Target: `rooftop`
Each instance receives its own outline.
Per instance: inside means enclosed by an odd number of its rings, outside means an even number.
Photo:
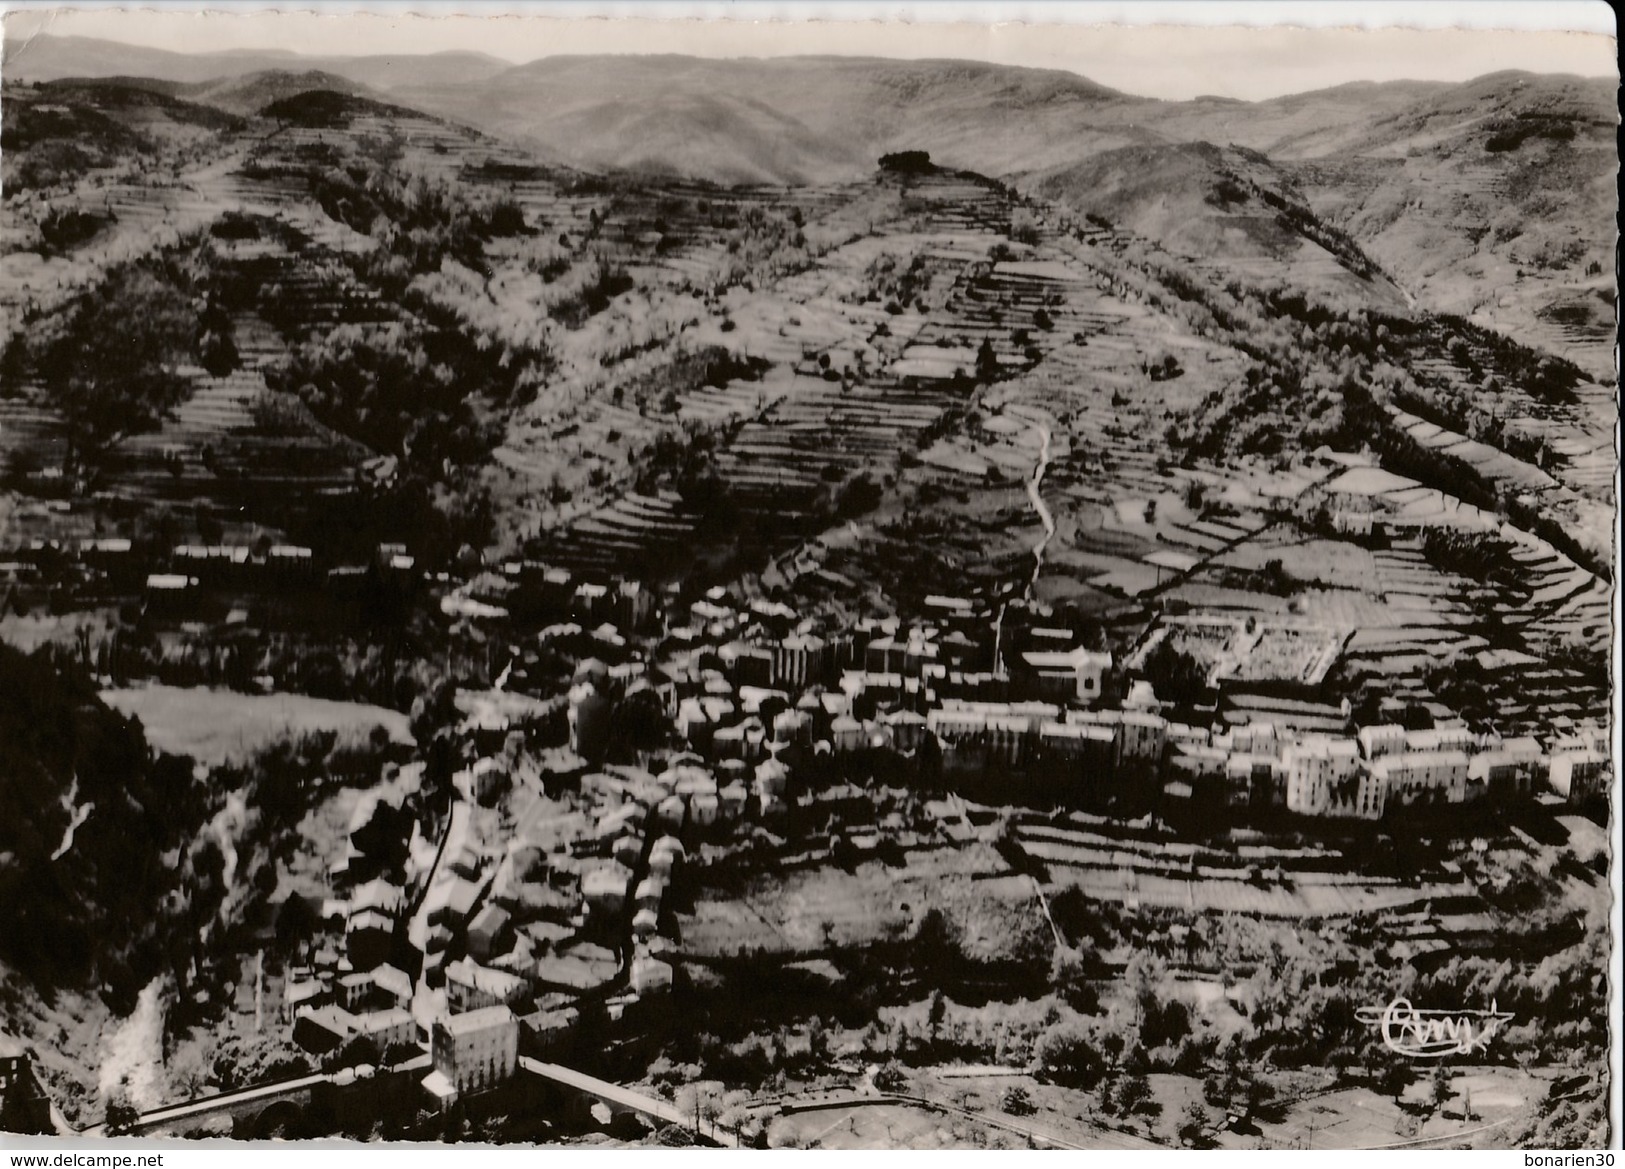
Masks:
[[[517,1019],[510,1008],[505,1005],[500,1004],[443,1018],[440,1023],[451,1035],[465,1035],[493,1028],[517,1024]]]
[[[454,981],[500,998],[505,998],[524,990],[524,981],[517,976],[504,971],[484,966],[465,958],[449,965],[445,970],[448,983]]]

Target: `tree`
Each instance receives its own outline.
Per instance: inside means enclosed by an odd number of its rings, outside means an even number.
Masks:
[[[1273,595],[1287,596],[1293,592],[1297,584],[1285,569],[1282,561],[1276,558],[1267,560],[1261,573],[1263,588]]]
[[[423,1047],[414,1043],[397,1041],[389,1044],[381,1056],[381,1066],[388,1067],[395,1067],[410,1061],[423,1053]]]
[[[851,519],[868,513],[880,504],[883,494],[882,488],[867,475],[859,475],[846,483],[838,494],[835,509],[838,518]]]
[[[106,1134],[110,1136],[123,1136],[132,1132],[139,1117],[139,1112],[122,1089],[108,1102],[105,1112],[104,1123]]]
[[[305,898],[297,894],[290,894],[279,909],[275,921],[275,933],[277,944],[284,952],[288,952],[311,937],[319,923],[316,913]]]
[[[1143,671],[1158,696],[1179,705],[1193,705],[1201,700],[1207,691],[1207,672],[1191,654],[1179,649],[1164,639],[1151,650],[1143,664]]]
[[[1269,1104],[1274,1098],[1274,1090],[1270,1083],[1257,1077],[1250,1066],[1244,1059],[1240,1044],[1233,1042],[1225,1049],[1223,1069],[1207,1077],[1203,1086],[1203,1095],[1208,1104],[1230,1113],[1249,1114]]]
[[[985,384],[996,380],[1000,370],[999,361],[989,338],[984,337],[978,349],[975,362],[975,368],[977,380]]]
[[[1414,1066],[1405,1061],[1384,1055],[1380,1057],[1373,1075],[1374,1087],[1383,1094],[1391,1096],[1397,1106],[1405,1092],[1416,1080]]]
[[[934,906],[922,914],[914,935],[911,946],[920,969],[936,972],[940,976],[950,971],[960,958],[959,933],[941,909]]]
[[[1118,1087],[1117,1096],[1118,1106],[1124,1115],[1133,1115],[1139,1113],[1154,1115],[1160,1111],[1160,1106],[1154,1101],[1148,1077],[1142,1073],[1134,1073],[1123,1077]]]
[[[460,716],[456,704],[456,687],[449,681],[442,679],[433,684],[431,688],[414,700],[409,717],[409,727],[415,741],[421,744],[429,742],[442,729],[451,725]]]
[[[1064,1086],[1087,1087],[1097,1079],[1101,1070],[1101,1060],[1091,1036],[1076,1022],[1062,1021],[1051,1026],[1039,1038],[1033,1051],[1040,1077]]]
[[[1437,1064],[1434,1069],[1429,1086],[1429,1097],[1432,1107],[1437,1110],[1443,1107],[1454,1094],[1451,1085],[1451,1080],[1446,1068],[1443,1064]]]
[[[1057,947],[1053,954],[1051,968],[1051,982],[1057,996],[1074,1009],[1083,1012],[1093,1012],[1099,1005],[1099,995],[1089,980],[1090,969],[1098,959],[1086,942],[1087,951],[1064,946]]]
[[[113,269],[105,281],[81,300],[62,333],[47,345],[39,362],[41,376],[64,415],[69,439],[68,460],[94,461],[125,437],[154,429],[164,416],[190,394],[190,384],[178,370],[190,352],[197,321],[191,306],[174,285],[143,266],[127,265]]]
[[[933,1044],[937,1043],[941,1025],[946,1015],[946,1000],[940,990],[933,990],[929,1002],[927,1016],[930,1040]]]
[[[899,1068],[892,1064],[888,1063],[877,1069],[872,1078],[875,1086],[880,1092],[898,1092],[907,1087],[908,1082],[906,1074]]]
[[[1033,1115],[1037,1109],[1025,1087],[1018,1085],[1014,1085],[1005,1089],[1001,1101],[1002,1110],[1011,1115],[1019,1117]]]
[[[722,1116],[725,1109],[724,1099],[726,1094],[721,1084],[709,1080],[685,1085],[677,1092],[674,1103],[692,1125],[691,1133],[696,1138],[713,1135],[717,1120]]]
[[[1187,1104],[1182,1114],[1177,1130],[1177,1134],[1183,1144],[1195,1147],[1203,1147],[1208,1141],[1208,1131],[1212,1125],[1212,1120],[1210,1115],[1200,1102],[1192,1099]]]
[[[331,1067],[335,1069],[352,1068],[363,1064],[377,1066],[380,1061],[380,1054],[377,1044],[371,1037],[364,1035],[355,1035],[350,1038],[329,1061]]]

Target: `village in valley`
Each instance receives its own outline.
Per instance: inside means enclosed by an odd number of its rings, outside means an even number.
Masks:
[[[1528,192],[1503,155],[1542,150],[1542,166],[1596,169],[1599,81],[1538,76],[1524,90],[1471,81],[1531,143],[1484,142],[1441,88],[1412,137],[1304,155],[1203,142],[1202,101],[1155,111],[1161,142],[1140,139],[1138,99],[1011,69],[1043,132],[1051,98],[1098,103],[1089,163],[920,138],[839,166],[801,141],[813,178],[687,164],[620,170],[559,163],[456,85],[397,85],[338,66],[157,81],[85,78],[50,39],[6,81],[0,409],[0,767],[19,777],[1,805],[0,893],[0,1130],[102,1135],[852,1148],[1568,1147],[1605,1136],[1615,543],[1613,335],[1580,309],[1613,290],[1609,238],[1576,232],[1460,233],[1479,190]],[[1494,1041],[1421,1065],[1385,1046],[1369,1015],[1397,1000],[1494,1018]],[[1404,146],[1447,178],[1380,231],[1368,222]],[[1457,268],[1420,270],[1404,218],[1474,251]],[[1459,295],[1515,262],[1526,297],[1496,313]]]

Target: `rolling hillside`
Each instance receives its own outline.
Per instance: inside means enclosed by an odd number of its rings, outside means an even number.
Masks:
[[[620,170],[725,183],[806,184],[850,180],[866,173],[880,154],[901,149],[927,149],[939,163],[1054,191],[1057,184],[1116,206],[1116,218],[1180,251],[1213,243],[1235,258],[1280,250],[1270,218],[1227,207],[1222,228],[1202,206],[1192,222],[1151,179],[1179,177],[1196,155],[1156,148],[1203,144],[1260,152],[1275,171],[1270,185],[1345,236],[1421,305],[1495,324],[1531,344],[1568,349],[1595,374],[1610,369],[1611,306],[1606,287],[1616,170],[1612,80],[1499,72],[1460,84],[1421,82],[1358,83],[1252,103],[1212,98],[1163,103],[1110,90],[1075,74],[964,62],[822,57],[720,60],[685,57],[552,57],[516,66],[479,54],[329,58],[246,52],[191,56],[75,38],[40,37],[7,48],[7,76],[25,80],[141,74],[172,84],[170,94],[242,114],[307,87],[380,95],[521,144],[546,160],[588,170]],[[1150,169],[1130,190],[1110,180],[1114,167],[1144,161]]]
[[[365,87],[385,89],[404,84],[471,83],[483,80],[512,67],[512,63],[482,53],[450,52],[405,56],[308,57],[288,51],[254,50],[191,54],[80,36],[53,36],[48,34],[5,44],[3,65],[6,79],[39,82],[71,78],[142,77],[183,84],[197,84],[267,72],[328,71]]]
[[[990,166],[986,151],[1020,125],[1017,137],[1028,144],[1060,131],[1063,122],[1080,126],[1096,107],[1127,99],[1076,75],[957,61],[887,61],[859,58],[802,58],[724,61],[673,57],[553,57],[506,71],[479,85],[406,87],[399,98],[536,147],[546,154],[585,167],[639,169],[726,181],[732,179],[794,183],[840,180],[864,173],[880,153],[899,148],[925,149],[948,164],[1003,173],[1025,162],[1012,153]]]
[[[190,101],[244,115],[256,114],[271,104],[314,91],[366,96],[372,92],[367,87],[345,77],[319,70],[268,70],[183,86],[178,95]]]
[[[1569,355],[1598,376],[1612,369],[1613,217],[1617,207],[1617,123],[1613,84],[1602,80],[1501,73],[1445,90],[1399,113],[1374,121],[1364,135],[1345,149],[1281,163],[1319,214],[1348,231],[1423,303],[1507,331],[1520,340]]]
[[[324,59],[248,53],[183,58],[40,38],[13,55],[14,77],[69,69],[77,80],[12,91],[25,114],[46,93],[65,96],[59,118],[111,118],[109,134],[139,135],[131,109],[241,117],[198,139],[194,155],[219,154],[217,169],[185,169],[116,210],[97,179],[82,191],[83,231],[114,235],[146,201],[161,201],[162,221],[208,223],[211,207],[290,215],[307,241],[290,253],[328,274],[341,256],[393,252],[318,290],[340,320],[401,296],[403,265],[415,292],[445,292],[490,333],[554,366],[536,401],[479,425],[509,431],[493,456],[522,482],[500,488],[535,523],[599,502],[661,428],[646,413],[602,425],[605,438],[567,468],[546,436],[594,433],[603,395],[673,359],[697,338],[741,342],[707,330],[745,308],[728,298],[832,265],[835,254],[884,229],[910,239],[937,214],[930,199],[876,182],[876,158],[900,150],[928,151],[942,176],[968,175],[1001,191],[1000,238],[1032,248],[1035,216],[1107,253],[1100,286],[1124,296],[1136,273],[1166,266],[1180,317],[1209,337],[1237,336],[1253,351],[1266,321],[1286,350],[1293,332],[1357,314],[1446,313],[1532,348],[1517,369],[1560,356],[1605,382],[1612,310],[1607,234],[1614,170],[1605,82],[1499,73],[1462,85],[1406,82],[1349,86],[1260,102],[1158,102],[1123,94],[1072,74],[967,62],[824,58],[554,57],[511,68],[494,59],[453,53],[422,59]],[[1406,352],[1417,364],[1406,401],[1518,462],[1565,440],[1560,426],[1578,426],[1586,437],[1553,478],[1587,494],[1563,513],[1594,505],[1591,436],[1604,432],[1604,386],[1576,392],[1557,407],[1519,394],[1517,376],[1486,389],[1500,341],[1468,344],[1442,327]],[[444,218],[458,268],[443,270],[400,235],[426,211],[419,201],[440,182],[507,206],[501,236],[471,234]],[[1216,388],[1199,416],[1240,443],[1272,429],[1236,383]],[[341,162],[363,171],[406,164],[427,186],[387,209],[327,168]],[[825,358],[891,348],[886,329],[866,340],[829,338]],[[22,304],[35,304],[67,275],[58,263],[23,284]],[[401,436],[344,416],[377,454],[395,454]],[[991,338],[1022,362],[1033,330],[993,328]],[[82,80],[113,66],[153,70],[153,82]],[[980,218],[982,195],[969,195],[938,235]],[[753,389],[721,414],[736,419],[773,401]],[[799,287],[784,321],[762,322],[788,339],[788,317],[810,312]],[[16,217],[38,236],[47,226],[23,199]],[[957,319],[939,341],[955,354],[965,342]],[[28,269],[26,231],[17,232],[15,272]],[[869,256],[854,252],[857,274],[896,260]],[[887,311],[909,312],[908,278]],[[1001,325],[1010,307],[999,305],[977,329]],[[1474,391],[1506,403],[1478,411]],[[522,483],[544,480],[549,503]]]
[[[1389,310],[1404,307],[1404,295],[1352,237],[1322,221],[1292,187],[1290,177],[1257,152],[1202,143],[1145,145],[1100,152],[1066,167],[1050,170],[1022,185],[1034,193],[1146,238],[1210,271],[1281,280],[1329,299]]]

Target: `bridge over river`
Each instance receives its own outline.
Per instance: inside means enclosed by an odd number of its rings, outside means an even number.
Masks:
[[[269,1136],[289,1121],[296,1119],[309,1107],[313,1094],[318,1088],[335,1082],[336,1073],[311,1075],[295,1079],[206,1096],[141,1113],[130,1126],[129,1135],[146,1136],[188,1132],[201,1128],[222,1117],[245,1122],[246,1135],[253,1137]],[[106,1136],[105,1124],[85,1130],[85,1135]]]
[[[694,1126],[694,1116],[685,1113],[671,1102],[587,1074],[564,1066],[521,1057],[518,1062],[522,1071],[604,1105],[614,1114],[634,1114],[655,1122],[680,1126]]]
[[[252,1138],[272,1136],[306,1112],[317,1092],[342,1086],[364,1090],[368,1077],[357,1078],[353,1070],[317,1074],[210,1095],[141,1112],[131,1124],[128,1134],[138,1136],[181,1134],[211,1127],[222,1118],[229,1118],[239,1134]],[[593,1103],[601,1103],[616,1115],[634,1114],[658,1125],[692,1126],[693,1119],[671,1102],[560,1065],[523,1057],[518,1060],[518,1072],[538,1079]],[[431,1067],[427,1053],[401,1066],[376,1073],[382,1092],[384,1080],[407,1076],[419,1079]],[[106,1136],[105,1124],[85,1130],[85,1135]]]

